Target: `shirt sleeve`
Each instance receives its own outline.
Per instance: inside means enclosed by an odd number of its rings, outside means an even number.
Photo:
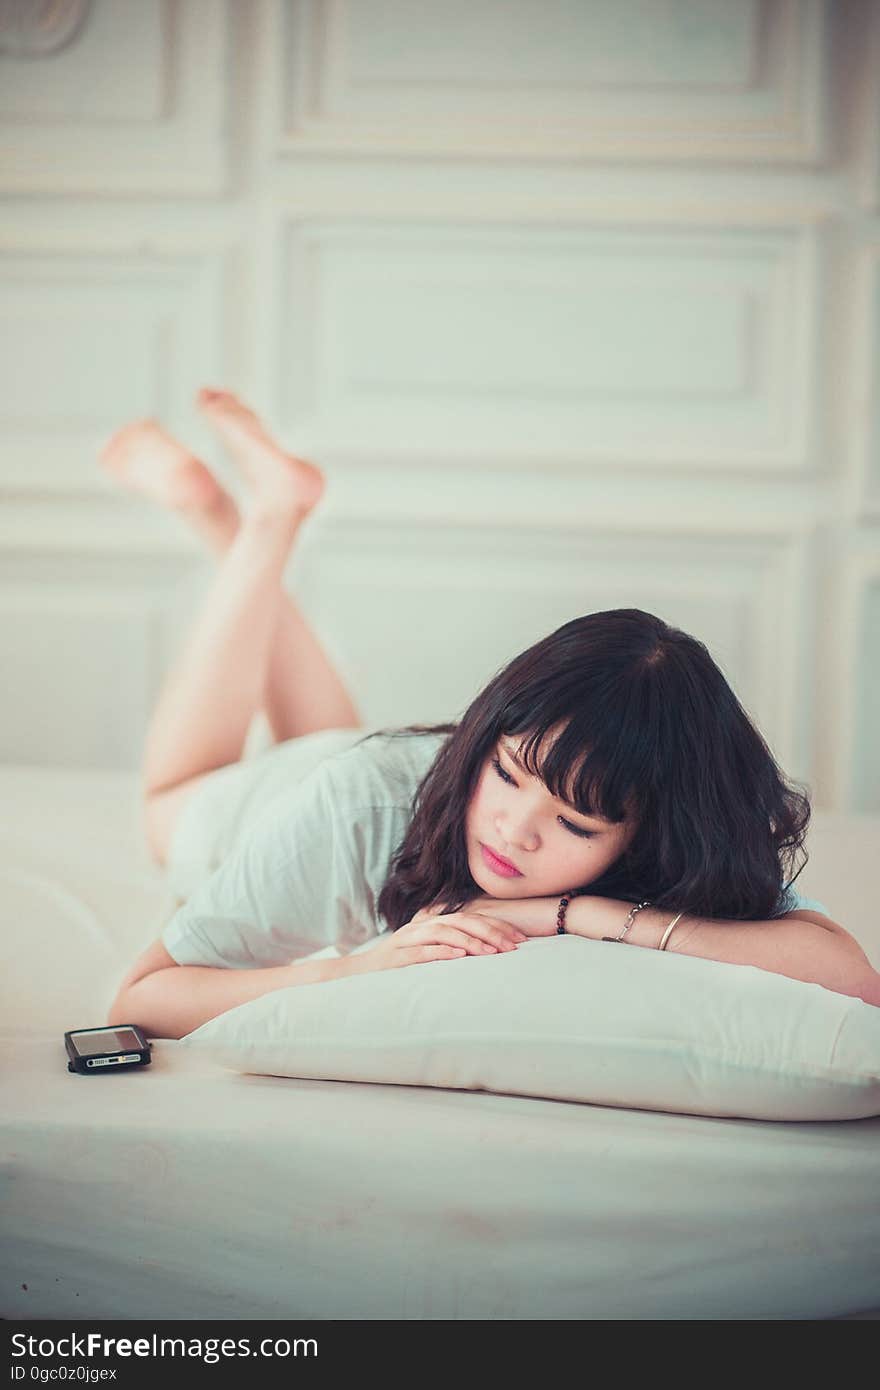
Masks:
[[[332,765],[328,763],[267,809],[233,852],[175,913],[162,932],[163,943],[177,964],[249,969],[281,965],[331,945],[343,954],[377,933],[370,913],[364,909],[364,868],[360,861],[360,837],[335,788]]]
[[[795,891],[791,886],[782,890],[780,898],[780,904],[777,911],[777,916],[800,909],[817,912],[831,917],[829,910],[822,902],[804,896]]]

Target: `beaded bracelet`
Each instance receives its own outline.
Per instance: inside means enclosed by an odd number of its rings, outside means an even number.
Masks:
[[[644,908],[650,906],[649,900],[645,900],[632,907],[621,932],[618,937],[610,936],[602,936],[602,941],[618,942],[622,941],[627,932],[631,927],[637,913]]]
[[[557,913],[557,923],[556,930],[557,934],[568,934],[565,925],[565,917],[568,905],[575,890],[569,890],[560,900]]]

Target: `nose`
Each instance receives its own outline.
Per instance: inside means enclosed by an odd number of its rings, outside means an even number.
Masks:
[[[535,851],[540,843],[538,833],[531,827],[530,818],[526,813],[515,816],[508,813],[499,815],[496,820],[496,830],[502,841],[506,846],[523,850],[527,852]]]

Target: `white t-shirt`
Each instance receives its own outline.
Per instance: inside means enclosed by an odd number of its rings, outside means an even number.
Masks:
[[[345,955],[388,929],[388,923],[378,914],[377,902],[389,872],[390,862],[408,827],[415,792],[448,735],[421,734],[397,737],[379,735],[327,758],[290,792],[273,801],[232,853],[175,913],[162,932],[162,942],[177,964],[238,968],[277,966],[330,947]],[[789,889],[780,904],[780,912],[803,908],[827,913],[826,907]]]
[[[394,854],[408,827],[415,792],[448,735],[442,734],[399,736],[378,735],[329,757],[288,793],[273,801],[234,851],[174,914],[161,935],[165,947],[179,964],[256,968],[282,964],[331,946],[344,955],[388,929],[376,906]]]

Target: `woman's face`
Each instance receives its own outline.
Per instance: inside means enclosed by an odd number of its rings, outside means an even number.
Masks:
[[[579,813],[552,795],[545,785],[519,765],[515,758],[524,735],[502,735],[484,766],[467,811],[465,827],[470,874],[485,894],[495,898],[560,897],[566,890],[583,887],[601,876],[627,848],[635,833],[636,824],[628,820],[619,824]],[[506,873],[492,852],[512,864],[519,873]]]

